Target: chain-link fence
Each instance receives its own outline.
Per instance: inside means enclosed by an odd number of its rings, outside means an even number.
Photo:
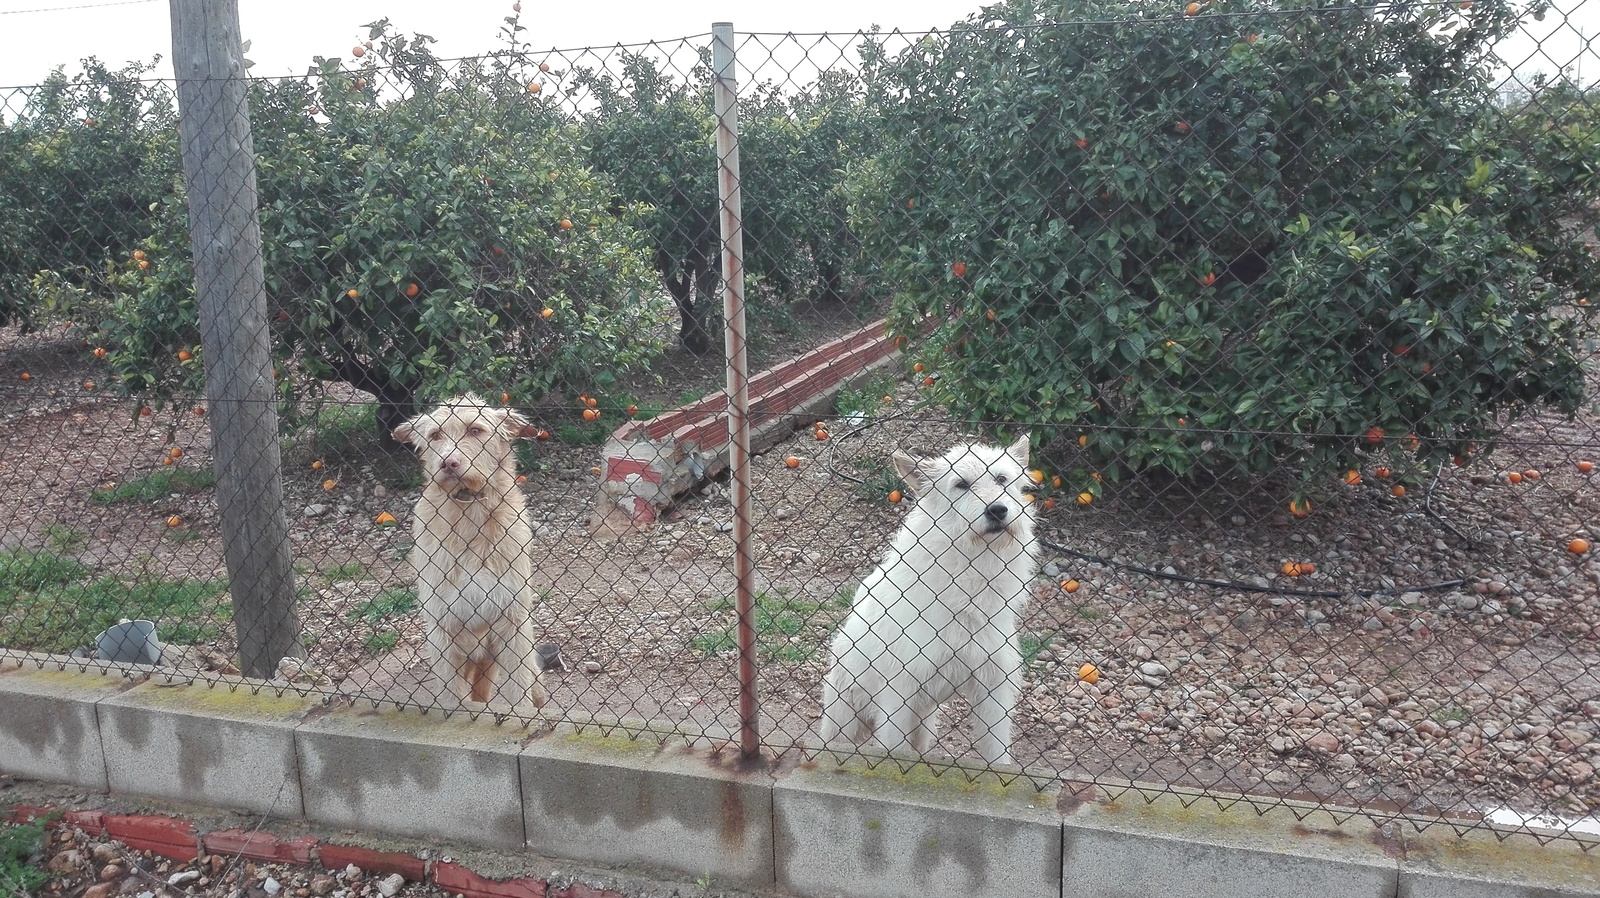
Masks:
[[[346,59],[316,60],[306,76],[247,83],[260,229],[262,369],[219,372],[215,347],[254,336],[244,322],[207,333],[195,288],[208,233],[193,238],[174,86],[101,65],[0,96],[0,412],[12,433],[0,472],[0,660],[36,653],[155,662],[212,681],[241,670],[349,699],[531,716],[649,734],[752,736],[769,752],[890,747],[946,771],[1023,770],[1116,791],[1138,781],[1224,802],[1303,803],[1592,844],[1600,795],[1600,578],[1590,559],[1598,421],[1593,318],[1600,112],[1581,74],[1589,3],[1149,4],[1107,0],[1052,13],[1017,2],[935,34],[743,35],[737,39],[743,302],[758,454],[731,477],[718,167],[711,37],[575,51],[533,51],[512,15],[498,54],[448,61],[383,22]],[[220,423],[274,415],[282,478],[240,461]],[[240,515],[284,518],[286,539],[224,538],[241,483],[283,494]],[[281,559],[287,575],[266,585],[235,582],[245,556]],[[258,403],[217,386],[224,374],[271,386]],[[192,155],[227,156],[230,146],[183,131]],[[736,515],[739,478],[751,488],[751,514]]]

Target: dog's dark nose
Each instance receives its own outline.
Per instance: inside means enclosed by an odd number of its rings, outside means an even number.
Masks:
[[[996,523],[1004,523],[1009,515],[1010,511],[1009,506],[1003,503],[996,502],[987,506],[985,510],[985,517],[990,520]]]

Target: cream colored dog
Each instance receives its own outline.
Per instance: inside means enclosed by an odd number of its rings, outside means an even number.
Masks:
[[[409,420],[393,431],[395,440],[413,445],[421,459],[427,483],[414,509],[412,562],[434,671],[451,697],[464,703],[504,703],[516,708],[540,708],[549,699],[540,678],[532,628],[531,530],[525,516],[526,498],[517,486],[513,441],[526,435],[527,422],[511,410],[489,406],[470,392]]]
[[[829,741],[841,734],[859,745],[874,735],[888,750],[925,752],[933,746],[940,704],[958,695],[971,704],[974,749],[989,763],[1010,763],[1011,720],[1022,686],[1022,661],[1017,641],[1017,619],[1027,601],[1037,566],[1032,505],[1027,501],[1029,440],[1025,435],[1006,449],[969,443],[957,446],[938,459],[917,459],[896,451],[892,463],[918,499],[881,563],[863,582],[832,642],[832,663],[824,683],[822,738]]]

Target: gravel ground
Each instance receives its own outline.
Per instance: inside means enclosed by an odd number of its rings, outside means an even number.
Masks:
[[[1040,518],[1047,562],[1022,629],[1031,664],[1017,722],[1016,760],[1029,767],[1110,784],[1130,779],[1470,820],[1496,807],[1574,818],[1600,813],[1600,573],[1565,547],[1572,537],[1590,538],[1600,496],[1577,461],[1600,456],[1592,413],[1575,422],[1534,417],[1514,426],[1489,460],[1440,471],[1414,469],[1400,450],[1363,471],[1363,484],[1326,484],[1303,519],[1288,515],[1286,485],[1107,484],[1104,498],[1081,508],[1066,495]],[[551,674],[552,712],[646,718],[699,732],[737,729],[730,601],[733,586],[727,486],[707,483],[651,530],[606,543],[589,538],[585,521],[597,486],[597,447],[535,443],[528,482],[543,639],[560,644],[568,670]],[[110,507],[86,501],[90,490],[155,471],[170,444],[186,448],[178,467],[201,471],[208,465],[206,420],[185,409],[141,419],[122,403],[81,386],[93,360],[60,337],[8,343],[0,360],[0,419],[27,438],[0,468],[1,546],[50,546],[65,526],[86,534],[73,554],[101,571],[125,576],[222,577],[214,501],[207,490]],[[901,382],[863,418],[828,420],[833,439],[818,443],[807,428],[755,460],[756,556],[763,614],[760,687],[763,740],[777,751],[813,745],[827,635],[904,512],[884,501],[886,460],[896,446],[936,454],[965,434]],[[415,614],[372,614],[374,596],[412,581],[404,558],[416,480],[410,459],[290,447],[286,485],[310,658],[303,672],[342,696],[423,703],[437,688],[427,678]],[[676,357],[663,366],[662,396],[715,387],[697,363]],[[185,650],[183,664],[219,668],[231,651],[226,624],[208,644]],[[965,754],[964,714],[951,708],[941,749],[956,759]],[[1036,463],[1050,472],[1082,467],[1074,445],[1052,446]],[[532,409],[547,427],[574,421],[575,408]],[[1284,562],[1313,562],[1316,573],[1292,578],[1279,573]],[[1083,663],[1097,665],[1098,683],[1078,678]],[[372,523],[385,510],[400,520],[397,528]],[[1511,485],[1506,472],[1542,472]]]

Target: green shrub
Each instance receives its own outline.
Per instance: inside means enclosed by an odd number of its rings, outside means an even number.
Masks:
[[[305,78],[253,82],[251,96],[266,285],[279,392],[288,409],[329,382],[345,382],[378,397],[377,428],[385,434],[414,410],[419,399],[475,388],[530,403],[557,385],[608,382],[654,357],[662,347],[664,302],[657,298],[643,238],[633,225],[639,210],[611,208],[612,187],[589,169],[573,128],[563,124],[548,95],[528,90],[541,74],[527,62],[465,62],[451,70],[430,54],[427,39],[393,35],[383,21],[370,26],[375,49],[356,67],[320,58]],[[114,297],[98,317],[113,373],[128,393],[159,397],[199,393],[203,372],[183,197],[174,193],[160,205],[154,230],[138,247],[144,258],[123,257],[113,272]]]
[[[1485,451],[1508,420],[1544,405],[1571,414],[1581,401],[1580,338],[1590,325],[1597,266],[1572,235],[1593,226],[1599,141],[1593,128],[1516,127],[1495,101],[1486,48],[1516,26],[1517,9],[1502,1],[1408,7],[1379,14],[1359,4],[1214,0],[1190,18],[1175,5],[1109,0],[1066,4],[1016,1],[994,7],[897,55],[869,55],[868,81],[881,114],[885,152],[854,173],[852,217],[894,298],[893,324],[914,339],[933,320],[924,360],[942,375],[929,393],[946,401],[957,418],[1085,436],[1091,467],[1197,475],[1352,467],[1370,450],[1401,451],[1401,438],[1414,433],[1426,461]]]

